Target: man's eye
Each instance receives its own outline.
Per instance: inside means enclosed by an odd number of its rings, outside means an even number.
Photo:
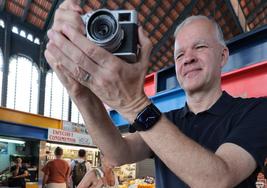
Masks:
[[[176,58],[176,60],[178,60],[184,55],[182,54],[178,54]]]
[[[195,49],[202,49],[207,47],[204,45],[199,45],[195,47],[197,48]]]

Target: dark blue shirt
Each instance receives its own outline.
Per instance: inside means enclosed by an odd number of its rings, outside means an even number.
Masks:
[[[225,143],[233,143],[241,147],[251,154],[257,163],[257,169],[246,179],[237,186],[239,188],[250,188],[255,187],[256,176],[259,171],[264,165],[264,161],[267,156],[267,99],[261,98],[252,98],[248,99],[238,98],[234,98],[225,92],[222,95],[218,100],[209,110],[196,114],[192,113],[186,105],[182,108],[165,113],[166,117],[176,125],[184,134],[198,143],[205,148],[215,153],[219,146]],[[156,175],[156,182],[157,188],[183,188],[188,186],[169,170],[163,162],[155,155]]]
[[[26,183],[25,178],[26,177],[22,177],[18,178],[11,178],[11,181],[9,183],[10,185],[8,186],[13,187],[18,187],[25,188]],[[24,171],[27,171],[27,167],[25,166],[21,166],[23,167],[19,167],[18,173],[17,176],[22,175],[26,172]],[[16,166],[12,166],[10,170],[12,174],[16,169]]]

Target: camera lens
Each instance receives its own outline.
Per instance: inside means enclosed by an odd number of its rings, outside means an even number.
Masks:
[[[111,11],[104,9],[100,10],[92,13],[88,21],[87,28],[88,34],[88,38],[95,43],[100,46],[111,52],[113,52],[117,50],[120,46],[123,38],[123,31],[120,26],[117,19],[116,20]]]
[[[116,28],[116,22],[110,17],[106,15],[101,15],[97,17],[93,21],[90,28],[90,32],[92,36],[95,40],[104,40],[110,37],[114,32],[115,34]]]

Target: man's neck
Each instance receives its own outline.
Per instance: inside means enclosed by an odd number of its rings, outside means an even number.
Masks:
[[[222,94],[222,90],[220,89],[216,89],[218,90],[210,90],[210,92],[200,92],[192,94],[187,94],[187,104],[190,110],[191,111],[195,114],[202,112],[209,109],[212,105],[216,103],[216,102],[220,97]]]

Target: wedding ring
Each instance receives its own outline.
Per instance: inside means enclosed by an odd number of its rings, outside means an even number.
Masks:
[[[90,76],[90,74],[89,73],[85,73],[87,74],[83,77],[83,81],[85,81],[85,82],[89,80]]]

